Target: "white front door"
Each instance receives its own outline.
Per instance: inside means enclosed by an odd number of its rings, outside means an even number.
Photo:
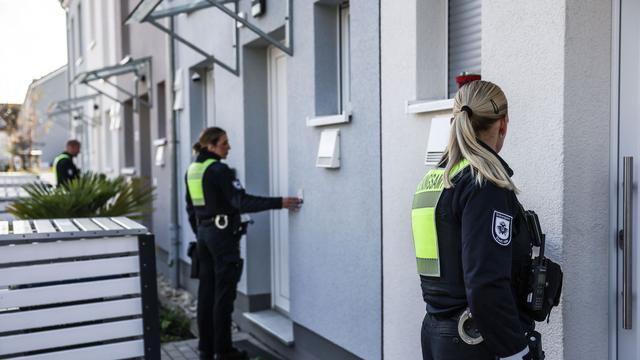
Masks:
[[[614,344],[617,348],[617,359],[640,359],[640,324],[638,315],[640,311],[637,295],[640,288],[640,276],[638,272],[638,260],[640,256],[640,207],[638,193],[638,186],[640,163],[640,39],[640,0],[626,1],[617,0],[619,5],[620,36],[619,49],[619,61],[614,61],[614,69],[619,65],[619,74],[614,73],[614,79],[619,79],[618,102],[613,105],[614,109],[618,106],[618,123],[617,136],[617,156],[615,156],[617,168],[613,172],[615,177],[617,194],[616,229],[620,237],[618,244],[615,244],[612,259],[616,275],[614,280],[615,308],[609,312],[616,317],[611,326],[615,328],[615,340]],[[616,92],[614,89],[614,102]]]
[[[287,55],[276,48],[272,47],[268,51],[268,81],[269,103],[269,142],[270,178],[270,191],[272,196],[282,196],[288,193],[287,117]],[[285,313],[289,313],[289,245],[288,236],[289,230],[288,211],[271,211],[271,239],[272,303],[275,308]]]

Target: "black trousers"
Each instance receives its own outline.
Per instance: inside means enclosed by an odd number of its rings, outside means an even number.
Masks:
[[[199,265],[198,309],[197,313],[199,332],[199,351],[210,355],[228,353],[232,350],[231,331],[231,318],[236,297],[237,285],[242,273],[243,263],[240,257],[239,242],[239,236],[233,235],[229,229],[220,230],[212,224],[198,226],[197,240]]]
[[[432,315],[426,314],[422,326],[421,337],[423,360],[496,360],[495,356],[491,354],[489,350],[483,342],[477,345],[469,345],[463,342],[458,334],[457,325],[457,320],[453,318],[445,319],[438,319]]]

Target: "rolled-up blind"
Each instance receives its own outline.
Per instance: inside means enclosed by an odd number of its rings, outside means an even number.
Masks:
[[[455,79],[456,76],[463,72],[467,72],[480,73],[481,69],[481,0],[449,0],[448,23],[448,90],[450,98],[454,97],[457,90],[457,85]]]

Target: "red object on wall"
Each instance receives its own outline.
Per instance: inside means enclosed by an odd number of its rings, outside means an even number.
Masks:
[[[460,88],[467,83],[477,80],[481,80],[481,76],[480,74],[468,73],[464,72],[462,73],[456,77],[456,82],[458,86],[458,88]]]

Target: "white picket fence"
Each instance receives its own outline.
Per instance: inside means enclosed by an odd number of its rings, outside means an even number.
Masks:
[[[160,359],[154,239],[145,227],[125,217],[112,218],[98,218],[0,221],[0,359],[33,360],[127,359],[131,358]]]

